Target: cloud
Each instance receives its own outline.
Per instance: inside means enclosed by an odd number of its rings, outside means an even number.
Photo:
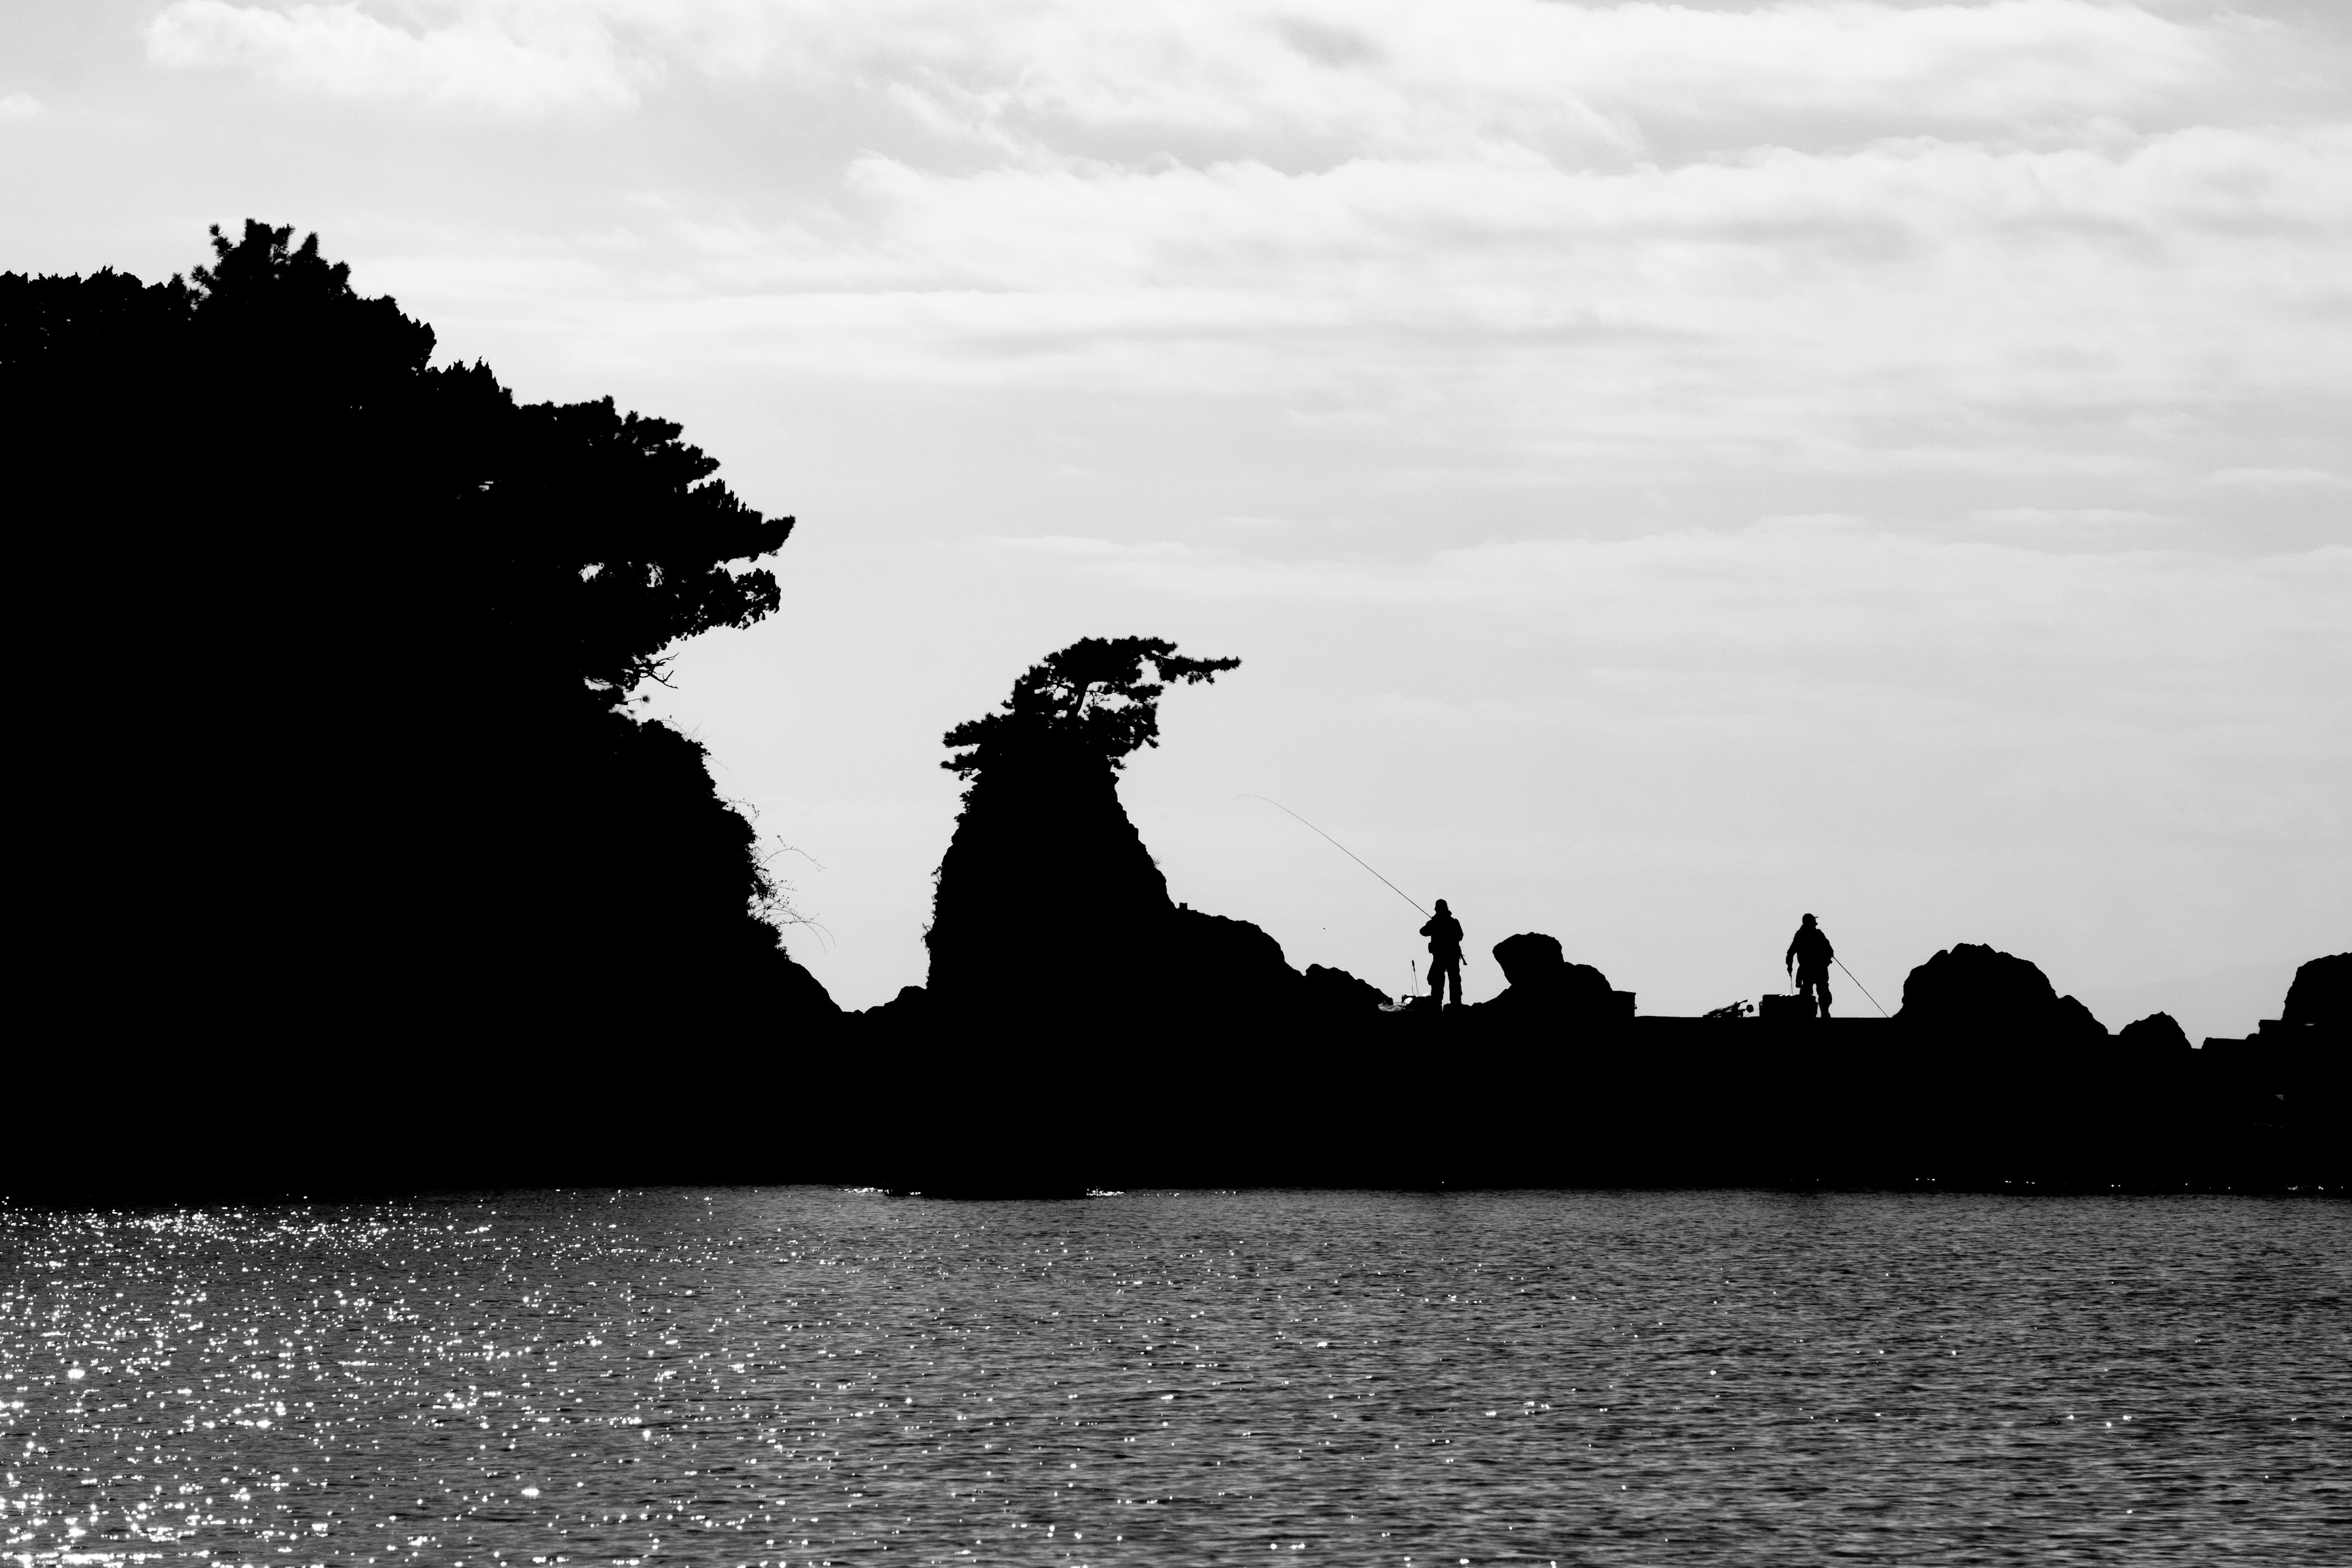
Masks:
[[[1648,123],[1717,121],[1748,112],[1922,122],[2077,122],[2130,113],[2211,80],[2243,25],[2183,23],[2096,0],[2000,0],[1989,5],[1893,5],[1864,0],[1806,0],[1715,10],[1664,4],[1578,5],[1515,0],[1212,0],[1114,6],[1064,0],[419,0],[270,6],[216,0],[174,0],[149,28],[150,58],[159,65],[234,67],[335,95],[463,101],[519,112],[635,101],[636,79],[656,64],[694,75],[862,80],[883,91],[931,128],[995,145],[1061,148],[1108,133],[1095,155],[1114,155],[1125,133],[1146,129],[1187,162],[1202,150],[1380,153],[1494,142],[1570,150],[1640,151]]]
[[[2275,66],[2292,31],[2236,16],[2085,0],[1949,5],[1817,0],[1716,6],[1485,0],[1213,0],[1113,7],[1064,0],[424,0],[287,7],[176,0],[148,33],[155,63],[236,69],[318,92],[515,115],[566,111],[628,153],[581,161],[578,235],[415,265],[403,292],[445,299],[471,269],[480,314],[538,320],[606,353],[907,384],[1244,400],[1294,420],[1355,420],[1431,472],[1475,484],[1654,483],[1704,471],[2019,479],[1939,504],[1940,521],[2105,530],[2183,510],[2171,489],[2321,492],[2318,482],[2204,477],[2340,466],[2275,434],[2352,404],[2341,258],[2352,237],[2352,116]],[[1757,495],[1748,511],[1852,502]],[[1292,516],[1289,499],[1219,508]]]
[[[2263,490],[2336,486],[2344,482],[2337,475],[2326,470],[2312,468],[2232,468],[2217,471],[2208,476],[2209,483]]]
[[[2064,509],[2014,507],[1977,510],[1968,514],[1968,521],[1999,528],[2021,531],[2073,530],[2116,531],[2141,530],[2179,521],[2179,515],[2108,508],[2074,508]]]
[[[1478,673],[1480,703],[1548,710],[1562,702],[1622,709],[1630,722],[1705,712],[1734,725],[1796,705],[1806,723],[1858,723],[1900,731],[1927,752],[2013,746],[2031,729],[2038,768],[2083,767],[2132,788],[2128,768],[2053,716],[2073,714],[2108,731],[2171,736],[2172,768],[2186,755],[2269,757],[2284,766],[2273,784],[2305,804],[2322,794],[2305,764],[2347,748],[2322,673],[2352,655],[2352,547],[2230,562],[2179,549],[2063,554],[1993,543],[1918,538],[1845,517],[1775,520],[1741,531],[1686,530],[1613,541],[1522,540],[1432,552],[1417,560],[1276,557],[1239,549],[1069,539],[995,542],[994,548],[1056,561],[1064,571],[1177,602],[1226,606],[1340,641],[1377,664],[1383,635]]]
[[[2077,475],[2146,483],[2190,455],[2182,428],[2259,425],[2268,409],[2352,399],[2352,356],[2313,351],[2343,334],[2332,264],[2352,235],[2352,132],[2325,127],[2187,127],[2108,147],[2003,148],[1925,137],[1822,149],[1765,147],[1663,167],[1573,168],[1508,148],[1286,171],[1258,160],[1140,167],[1086,159],[993,158],[963,168],[871,153],[854,158],[824,216],[815,202],[764,222],[736,212],[663,218],[662,278],[695,279],[694,298],[602,299],[583,329],[870,380],[1240,398],[1363,417],[1486,483],[1514,473],[1688,473],[1695,462],[1785,471]],[[2033,492],[1969,499],[1954,508],[2152,513],[2177,503],[2144,490],[2054,501]]]
[[[2326,633],[2340,643],[2352,625],[2352,546],[2230,562],[2184,549],[2064,554],[2000,542],[1916,537],[1847,513],[1768,518],[1743,531],[1689,529],[1615,540],[1523,540],[1436,551],[1412,560],[1268,555],[1171,541],[1131,542],[1070,535],[990,540],[992,548],[1059,558],[1074,568],[1198,600],[1475,605],[1483,615],[1524,615],[1569,637],[1622,647],[1715,645],[1815,641],[1861,650],[1951,638],[1954,653],[2033,627],[2105,662],[2192,663],[2200,658],[2199,624],[2229,639],[2257,625],[2284,638]]]
[[[28,120],[37,117],[44,111],[43,106],[37,99],[29,94],[22,92],[13,92],[0,97],[0,121]]]
[[[1079,160],[953,173],[870,155],[850,164],[847,184],[877,216],[861,265],[895,265],[901,282],[992,289],[1052,283],[1090,289],[1166,282],[1297,290],[1343,305],[1361,298],[1362,264],[1413,267],[1422,283],[1513,273],[1512,321],[1536,299],[1559,299],[1561,284],[1605,278],[1616,253],[1589,248],[1633,243],[1677,247],[1682,276],[1735,278],[1768,257],[1800,284],[1808,266],[1885,266],[1971,241],[2027,241],[2044,253],[2125,260],[2157,236],[2233,237],[2249,230],[2333,240],[2352,225],[2352,195],[2339,177],[2352,159],[2352,136],[2332,131],[2261,134],[2192,128],[2110,153],[2076,148],[2035,152],[1916,138],[1825,153],[1771,147],[1663,169],[1570,169],[1497,147],[1472,158],[1355,159],[1328,170],[1289,173],[1254,160],[1146,170]],[[1476,314],[1480,296],[1414,290],[1455,316]],[[784,276],[815,257],[766,249]],[[1626,285],[1654,269],[1644,258],[1612,279]]]
[[[2000,123],[2085,120],[2129,113],[2210,79],[2234,36],[2230,28],[2177,24],[2134,6],[2059,0],[1911,6],[1838,0],[1715,9],[1650,4],[1603,5],[1473,0],[1441,5],[1408,0],[1297,5],[1217,4],[1113,7],[1056,3],[990,6],[981,26],[967,7],[867,5],[842,31],[842,47],[865,52],[943,128],[960,126],[977,139],[1064,146],[1090,133],[1139,130],[1218,141],[1335,142],[1374,153],[1495,141],[1565,150],[1642,150],[1645,130],[1761,112],[1825,120]]]
[[[1538,865],[1554,908],[1580,904],[1698,967],[1732,866],[1793,888],[1852,865],[1848,895],[1923,908],[1916,952],[2039,921],[2011,950],[2180,968],[2151,945],[2261,956],[2341,907],[2352,560],[2341,546],[2352,413],[2352,25],[2301,0],[151,0],[141,128],[173,115],[175,134],[114,137],[170,209],[232,219],[261,190],[383,289],[535,398],[604,393],[684,419],[755,502],[804,515],[795,607],[749,637],[700,640],[684,691],[736,691],[711,727],[744,791],[785,804],[816,786],[876,798],[941,780],[920,821],[835,821],[819,858],[899,887],[858,929],[900,932],[867,1001],[920,975],[921,898],[953,809],[933,739],[1056,640],[1126,624],[1247,656],[1250,676],[1171,721],[1201,727],[1135,773],[1141,813],[1152,781],[1323,769],[1324,798],[1358,798],[1390,843],[1456,818],[1491,838],[1430,853],[1454,891],[1493,906]],[[816,657],[899,674],[850,701],[793,675]],[[1273,921],[1286,879],[1260,875],[1213,906]],[[126,186],[89,137],[63,178],[102,195]],[[1626,872],[1602,890],[1545,847],[1571,840]]]
[[[625,58],[596,10],[546,5],[494,4],[451,7],[448,20],[415,30],[381,19],[355,4],[299,5],[283,11],[219,0],[174,0],[144,30],[147,58],[163,68],[239,68],[278,85],[334,98],[404,101],[480,110],[510,116],[625,106],[636,101],[639,69]]]

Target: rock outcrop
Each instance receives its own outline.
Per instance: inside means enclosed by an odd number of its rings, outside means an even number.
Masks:
[[[2169,1014],[2159,1012],[2128,1024],[2116,1036],[2116,1055],[2126,1062],[2147,1063],[2180,1060],[2193,1047],[2181,1026]]]
[[[1318,964],[1310,964],[1301,979],[1308,1010],[1318,1016],[1337,1021],[1362,1022],[1376,1018],[1389,1001],[1386,995],[1376,987],[1348,972]]]
[[[1380,1000],[1372,987],[1334,970],[1312,985],[1288,963],[1278,942],[1249,921],[1179,906],[1117,796],[1116,775],[1100,760],[1071,755],[1028,759],[986,771],[975,781],[938,876],[924,1005],[944,1016],[1015,1012],[1028,1017],[1142,1024],[1201,1016],[1260,1017],[1321,1010],[1360,1011],[1362,994]]]
[[[2300,966],[2286,995],[2280,1022],[2290,1028],[2315,1028],[2334,1033],[2337,1045],[2345,1044],[2344,1037],[2352,1031],[2352,952],[2315,959]]]
[[[1132,1041],[1145,1035],[1190,1036],[1244,1018],[1290,1025],[1360,1012],[1365,985],[1336,973],[1310,983],[1288,963],[1278,942],[1253,923],[1172,904],[1164,878],[1118,801],[1117,775],[1128,754],[1157,742],[1157,702],[1171,684],[1203,684],[1239,660],[1188,658],[1161,638],[1084,639],[1051,655],[1020,677],[1001,709],[949,732],[950,768],[971,780],[955,831],[937,875],[928,982],[919,1004],[904,998],[877,1012],[943,1021],[1018,1016],[1042,1044],[1118,1027]]]
[[[1569,962],[1558,939],[1543,933],[1529,932],[1512,935],[1495,944],[1491,951],[1507,983],[1506,992],[1480,1006],[1498,1017],[1533,1022],[1539,1019],[1568,1025],[1591,1025],[1618,1020],[1628,1013],[1604,974],[1594,966]]]
[[[1133,1005],[1140,974],[1150,974],[1154,991],[1179,983],[1179,968],[1166,963],[1175,913],[1163,877],[1122,807],[1108,763],[1072,747],[1050,747],[998,761],[974,778],[938,874],[932,923],[925,937],[930,960],[927,990],[932,1006],[955,1011],[1120,1009]]]
[[[1943,1037],[1987,1051],[2021,1050],[2070,1053],[2095,1050],[2110,1039],[2107,1031],[2080,1001],[2060,994],[2035,963],[1986,945],[1962,943],[1938,952],[1908,973],[1896,1019],[1914,1036]]]
[[[2241,1038],[2207,1038],[2199,1053],[2221,1103],[2240,1119],[2261,1125],[2332,1138],[2340,1147],[2347,1125],[2352,1125],[2352,952],[2314,959],[2298,967],[2278,1018],[2263,1019],[2256,1034]],[[2345,1180],[2352,1182],[2352,1159],[2342,1159]]]

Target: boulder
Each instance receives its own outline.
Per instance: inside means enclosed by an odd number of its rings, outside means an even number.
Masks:
[[[2158,1012],[2127,1025],[2115,1037],[2118,1056],[2128,1062],[2182,1058],[2192,1047],[2180,1025],[2168,1014]]]
[[[2098,1047],[2109,1039],[2109,1033],[2077,998],[2060,995],[2042,971],[2031,962],[1980,944],[1962,943],[1938,952],[1907,975],[1897,1019],[1913,1031],[1969,1037],[1976,1044],[2081,1049]]]
[[[1348,972],[1318,964],[1310,964],[1305,973],[1301,989],[1307,1009],[1318,1017],[1334,1020],[1377,1017],[1389,998],[1376,987]]]
[[[1484,1005],[1502,1014],[1544,1015],[1581,1021],[1617,1017],[1624,1009],[1604,974],[1593,966],[1568,962],[1559,940],[1543,933],[1528,932],[1507,937],[1490,951],[1507,981],[1507,990]]]
[[[1528,932],[1507,937],[1493,946],[1492,954],[1510,986],[1525,984],[1537,986],[1549,984],[1567,965],[1563,948],[1557,939],[1547,934]]]

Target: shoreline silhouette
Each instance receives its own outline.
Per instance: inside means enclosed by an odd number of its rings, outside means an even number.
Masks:
[[[1653,1017],[1545,932],[1514,932],[1486,947],[1507,988],[1464,1005],[1465,911],[1430,915],[1428,994],[1400,1001],[1341,969],[1291,966],[1274,934],[1176,901],[1117,793],[1124,759],[1159,742],[1158,702],[1240,666],[1146,637],[1080,639],[1024,671],[1000,708],[947,732],[963,805],[938,870],[925,979],[880,1006],[845,1013],[782,943],[790,906],[693,740],[629,709],[682,640],[777,611],[772,558],[794,526],[743,506],[676,425],[598,403],[520,405],[483,364],[432,368],[433,333],[282,228],[250,221],[188,279],[0,275],[0,352],[36,569],[53,581],[108,583],[119,636],[37,697],[37,841],[27,858],[37,1025],[14,1047],[17,1126],[0,1165],[0,1198],[143,1201],[486,1185],[722,1181],[841,1181],[933,1196],[1060,1195],[1136,1185],[1791,1185],[2344,1192],[2352,953],[2313,958],[2256,1035],[2195,1045],[2161,1012],[2113,1033],[2024,957],[1957,942],[1912,969],[1891,1016],[1829,1010],[1833,949],[1808,914],[1787,956],[1797,994],[1701,1017]],[[36,606],[36,635],[87,647],[81,603]],[[133,831],[165,795],[177,828],[162,858]]]

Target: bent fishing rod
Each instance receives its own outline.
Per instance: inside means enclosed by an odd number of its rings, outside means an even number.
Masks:
[[[1275,805],[1324,838],[1395,892],[1426,919],[1431,913],[1420,906],[1393,883],[1352,851],[1309,821],[1279,802],[1260,795],[1244,795],[1234,798],[1255,798]]]

